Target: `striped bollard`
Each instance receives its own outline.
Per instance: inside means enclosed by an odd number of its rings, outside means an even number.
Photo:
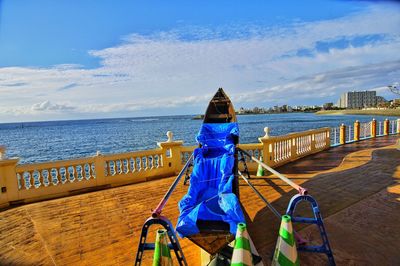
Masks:
[[[159,229],[157,232],[156,240],[155,245],[155,249],[153,259],[153,266],[173,266],[170,250],[168,246],[167,231],[164,229]]]
[[[385,136],[389,135],[389,133],[390,123],[388,119],[385,119],[383,123],[384,123],[383,135],[387,135]]]
[[[279,265],[286,266],[299,265],[299,261],[293,229],[291,221],[291,217],[288,215],[283,215],[280,227],[279,234],[276,246],[273,260],[271,265]]]
[[[339,142],[341,145],[346,144],[346,127],[343,123],[340,127],[339,136]]]
[[[373,119],[371,123],[371,137],[374,138],[377,136],[376,129],[377,124],[375,119]]]
[[[231,266],[251,266],[253,265],[252,258],[250,242],[248,233],[246,228],[246,224],[244,223],[239,223],[237,227],[237,232],[236,234],[234,248],[231,261]]]
[[[353,140],[355,141],[359,141],[360,139],[360,123],[357,119],[354,124],[354,135]]]

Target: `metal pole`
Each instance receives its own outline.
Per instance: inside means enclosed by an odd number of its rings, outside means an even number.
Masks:
[[[273,207],[271,203],[269,203],[247,178],[239,171],[238,172],[239,174],[244,180],[252,189],[267,206],[279,219],[283,219],[281,217],[281,214]],[[300,234],[295,231],[294,232],[294,233],[297,243],[300,245],[306,244],[308,241],[301,236]]]
[[[239,171],[238,173],[242,178],[252,189],[259,197],[268,207],[279,219],[281,219],[281,215],[262,195],[246,177]]]
[[[252,160],[256,162],[267,170],[274,174],[282,180],[291,186],[298,191],[300,195],[305,195],[307,194],[307,190],[304,188],[298,185],[292,181],[275,170],[267,165],[260,161],[256,158],[252,156],[244,150],[240,149],[243,153],[250,157]]]
[[[174,181],[162,199],[154,211],[152,211],[152,217],[155,218],[159,217],[161,215],[162,209],[163,209],[172,193],[175,189],[181,178],[185,172],[186,168],[189,166],[191,161],[193,157],[193,154],[191,154],[191,155],[186,163]]]

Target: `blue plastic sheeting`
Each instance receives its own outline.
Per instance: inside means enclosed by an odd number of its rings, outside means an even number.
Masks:
[[[194,150],[194,165],[190,180],[190,185],[187,194],[183,197],[179,203],[180,214],[176,228],[176,230],[181,237],[189,236],[200,232],[196,224],[197,220],[218,221],[228,222],[231,234],[235,234],[238,222],[246,222],[237,197],[232,191],[232,185],[234,178],[233,170],[234,166],[234,156],[235,148],[234,139],[239,136],[239,132],[237,123],[224,123],[222,124],[203,124],[196,138],[201,147]]]
[[[237,123],[208,123],[210,124],[204,123],[196,137],[197,142],[203,146],[214,147],[221,147],[225,145],[234,144],[234,138],[239,136],[239,129]]]

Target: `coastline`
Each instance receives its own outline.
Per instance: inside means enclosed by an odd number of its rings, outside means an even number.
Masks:
[[[295,111],[291,112],[274,112],[256,113],[252,113],[254,112],[248,113],[240,113],[236,112],[236,115],[239,116],[256,115],[276,114],[285,114],[302,113],[315,113],[318,111]],[[204,115],[194,115],[192,118],[192,120],[202,120],[204,117]]]
[[[388,116],[400,116],[400,109],[379,109],[375,110],[322,110],[315,113],[317,115],[367,115]]]

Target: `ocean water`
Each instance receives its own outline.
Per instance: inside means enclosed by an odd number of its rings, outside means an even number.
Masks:
[[[192,120],[193,116],[164,116],[162,117],[131,118],[61,121],[12,123],[0,124],[0,144],[7,147],[7,157],[20,157],[20,163],[30,163],[93,156],[98,151],[105,154],[157,148],[156,143],[167,139],[165,134],[169,129],[173,132],[175,140],[183,140],[185,145],[195,145],[195,136],[201,126],[202,120]],[[287,113],[283,114],[248,115],[238,116],[241,143],[258,143],[258,138],[264,135],[264,127],[270,127],[270,135],[279,135],[323,127],[336,127],[343,123],[349,125],[356,120],[363,122],[371,121],[373,117],[357,115],[329,116],[321,116],[310,113]],[[380,122],[387,117],[374,117]],[[388,119],[398,119],[393,116]]]

